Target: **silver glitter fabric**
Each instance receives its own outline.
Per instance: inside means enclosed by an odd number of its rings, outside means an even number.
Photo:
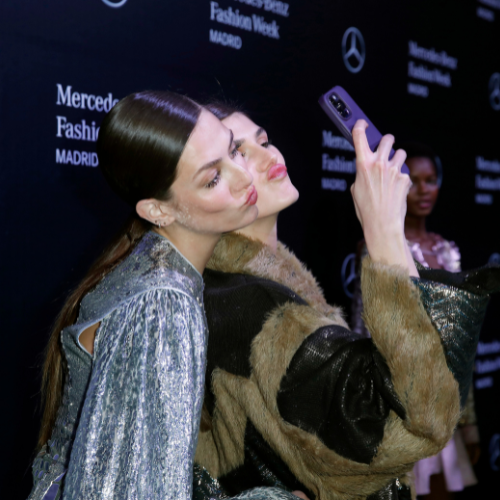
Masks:
[[[202,305],[203,280],[200,275],[167,240],[154,232],[146,234],[128,258],[111,273],[82,301],[79,318],[76,324],[63,330],[61,337],[68,369],[62,403],[51,439],[36,458],[33,465],[34,486],[29,500],[90,500],[191,499],[193,458],[196,447],[203,395],[206,351],[206,321]],[[78,339],[82,330],[100,321],[101,325],[96,333],[93,357],[83,350]]]
[[[419,287],[423,304],[435,328],[439,332],[448,366],[459,384],[461,407],[464,407],[470,387],[472,370],[481,327],[489,300],[489,296],[471,293],[470,291],[437,282],[424,279],[413,279],[414,283]]]
[[[206,469],[197,464],[194,467],[195,485],[193,495],[193,500],[284,500],[297,500],[298,497],[281,488],[275,487],[259,487],[248,490],[236,496],[232,497],[227,494],[217,479],[213,478]]]

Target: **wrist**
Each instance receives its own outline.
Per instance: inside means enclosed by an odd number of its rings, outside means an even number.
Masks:
[[[408,269],[407,248],[406,240],[402,234],[396,234],[386,231],[385,233],[379,232],[375,234],[365,234],[365,239],[368,252],[372,260],[376,262],[380,262],[389,265],[397,265]]]
[[[404,240],[406,241],[404,230],[404,226],[396,221],[389,224],[380,223],[378,224],[367,224],[363,226],[363,230],[364,234],[366,240],[376,240],[380,239],[382,240],[387,239],[393,241],[395,240],[399,242]]]

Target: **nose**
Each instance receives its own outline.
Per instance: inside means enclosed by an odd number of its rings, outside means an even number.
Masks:
[[[417,189],[419,193],[424,194],[428,191],[428,186],[426,182],[419,182],[417,185]]]
[[[267,149],[263,149],[260,153],[258,158],[256,158],[256,169],[259,173],[263,173],[267,171],[271,167],[277,163],[277,155],[273,152]]]
[[[230,188],[233,195],[241,194],[242,191],[246,191],[253,183],[253,177],[249,171],[244,167],[234,162],[231,169]]]

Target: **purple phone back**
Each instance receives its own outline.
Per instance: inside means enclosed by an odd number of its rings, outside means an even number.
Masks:
[[[382,135],[371,121],[350,96],[341,86],[335,86],[319,98],[319,103],[322,108],[334,123],[349,143],[353,145],[352,132],[354,125],[358,119],[364,119],[369,125],[366,132],[368,143],[372,151],[375,151],[382,137]],[[337,111],[331,103],[329,99],[333,93],[338,95],[350,109],[351,115],[346,119],[341,117]],[[409,170],[406,164],[402,165],[401,172],[409,174]],[[395,154],[394,150],[391,150],[390,159]]]

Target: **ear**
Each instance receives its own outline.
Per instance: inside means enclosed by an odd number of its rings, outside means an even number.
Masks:
[[[164,227],[171,225],[175,220],[175,211],[171,204],[167,202],[154,199],[147,199],[141,200],[136,204],[136,211],[140,217],[150,222],[154,225]]]

